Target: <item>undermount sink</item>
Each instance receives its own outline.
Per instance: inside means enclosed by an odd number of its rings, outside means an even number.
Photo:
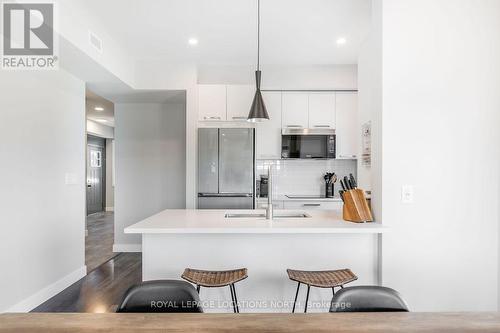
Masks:
[[[224,218],[265,218],[267,214],[259,213],[226,213]],[[279,219],[298,218],[310,218],[311,216],[305,213],[275,213],[273,217],[273,219]]]

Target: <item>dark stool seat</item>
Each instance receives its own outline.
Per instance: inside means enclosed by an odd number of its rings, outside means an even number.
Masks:
[[[219,287],[224,287],[229,286],[231,294],[234,313],[239,313],[239,308],[236,294],[235,283],[246,279],[248,276],[246,268],[222,271],[211,271],[186,268],[181,277],[190,282],[197,285],[197,290],[199,294],[201,286],[210,288]]]
[[[330,312],[408,312],[408,306],[399,293],[393,289],[385,287],[375,286],[358,286],[354,287],[349,287],[341,290],[335,294],[332,300]]]
[[[331,288],[334,295],[335,295],[335,288],[339,287],[343,288],[345,284],[352,282],[359,278],[349,269],[318,271],[308,271],[287,269],[288,276],[293,281],[298,282],[292,313],[294,313],[297,299],[301,283],[307,285],[307,291],[304,314],[307,312],[308,301],[310,289],[311,286],[321,288]]]
[[[146,313],[199,313],[203,312],[200,302],[199,296],[194,287],[190,284],[184,281],[176,280],[158,280],[156,281],[148,281],[135,285],[128,289],[118,307],[117,312]]]

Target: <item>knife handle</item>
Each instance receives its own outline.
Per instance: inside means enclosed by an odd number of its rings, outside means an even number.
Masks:
[[[346,175],[344,178],[344,183],[346,187],[347,190],[352,190],[351,186],[350,188],[350,183]]]
[[[352,173],[349,175],[350,179],[353,189],[356,189],[357,188],[357,184],[355,179]]]

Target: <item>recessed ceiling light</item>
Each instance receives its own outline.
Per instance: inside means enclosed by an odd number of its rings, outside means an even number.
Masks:
[[[194,46],[198,44],[198,40],[195,38],[190,38],[188,41],[189,45],[190,45]]]
[[[104,108],[102,107],[95,107],[94,110],[97,111],[104,111]]]
[[[109,121],[105,119],[95,119],[95,121],[102,123],[106,123]]]
[[[338,46],[339,45],[343,45],[346,44],[347,41],[346,38],[342,37],[340,38],[338,38],[336,42]]]

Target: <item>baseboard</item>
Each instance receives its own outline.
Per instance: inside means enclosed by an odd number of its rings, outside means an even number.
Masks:
[[[105,207],[105,211],[108,212],[114,212],[114,207]]]
[[[113,247],[113,252],[142,252],[142,245],[140,244],[114,244]]]
[[[6,312],[14,313],[19,312],[28,312],[30,311],[70,286],[82,278],[87,274],[87,266],[83,266],[69,274],[57,281],[32,295],[8,309]]]

